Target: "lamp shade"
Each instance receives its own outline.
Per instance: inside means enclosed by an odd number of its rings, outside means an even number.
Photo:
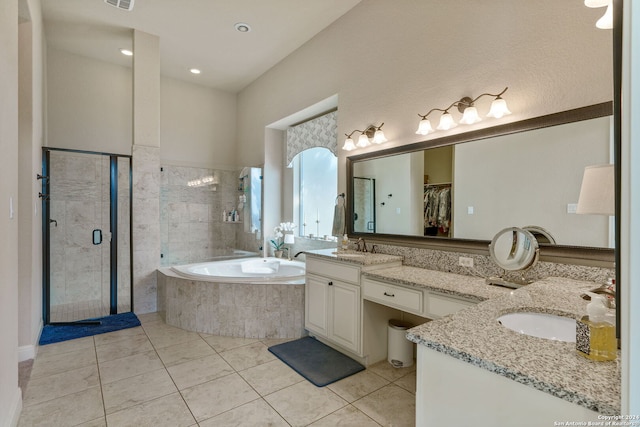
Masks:
[[[293,234],[285,234],[284,237],[284,243],[287,244],[293,244],[295,243],[295,239]]]
[[[375,131],[373,139],[373,143],[377,144],[381,144],[382,143],[387,142],[387,138],[385,136],[383,131],[379,129]]]
[[[430,121],[428,119],[424,118],[419,122],[419,126],[416,132],[416,134],[422,135],[426,135],[430,133],[430,132],[434,132],[434,130],[431,125]]]
[[[367,135],[363,133],[359,136],[358,141],[356,145],[359,147],[363,148],[368,146],[371,144]]]
[[[595,165],[585,167],[576,214],[583,214],[610,215],[615,215],[615,209],[614,202],[615,198],[614,185],[614,165],[609,164],[603,165]]]
[[[352,138],[347,138],[345,141],[343,146],[342,149],[346,151],[351,151],[355,149],[356,149],[355,143],[354,142]]]
[[[442,114],[439,124],[437,127],[438,130],[448,130],[453,128],[457,126],[457,124],[454,120],[450,113],[446,113]]]
[[[590,8],[595,8],[607,6],[609,0],[585,0],[584,2],[585,6],[589,7]]]
[[[612,2],[613,1],[609,0],[605,13],[596,23],[596,27],[600,29],[613,29],[613,7]]]
[[[487,117],[498,118],[502,118],[503,116],[511,114],[510,110],[507,107],[506,101],[501,98],[497,98],[492,102],[489,113],[488,112]]]
[[[466,108],[465,109],[463,115],[463,116],[460,121],[460,123],[465,124],[473,124],[481,121],[481,120],[478,114],[476,107],[471,106]]]

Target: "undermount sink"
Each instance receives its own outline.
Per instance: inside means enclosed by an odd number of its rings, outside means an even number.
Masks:
[[[515,312],[500,316],[497,320],[503,326],[519,333],[540,338],[568,342],[575,342],[576,325],[576,321],[571,318],[551,314],[530,312]]]

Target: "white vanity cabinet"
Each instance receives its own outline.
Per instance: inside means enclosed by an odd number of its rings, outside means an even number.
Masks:
[[[382,280],[365,277],[362,281],[362,293],[364,299],[409,313],[424,317],[428,319],[436,319],[476,304],[478,303],[472,300],[468,300],[461,297],[455,297],[433,291],[390,283]]]
[[[379,254],[354,254],[344,255],[350,259],[341,259],[330,252],[320,251],[306,253],[305,317],[305,327],[311,335],[343,352],[347,353],[353,358],[367,366],[371,347],[366,344],[364,335],[365,327],[365,317],[361,284],[363,272],[379,270],[390,267],[398,267],[402,265],[402,257]],[[386,324],[384,330],[386,334]]]
[[[310,332],[362,357],[361,332],[362,328],[361,301],[359,278],[361,269],[357,266],[348,265],[339,262],[321,260],[311,257],[307,257],[306,264],[305,311],[305,328]]]

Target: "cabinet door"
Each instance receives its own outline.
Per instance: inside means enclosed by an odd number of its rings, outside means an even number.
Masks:
[[[333,281],[331,286],[329,286],[330,309],[329,338],[338,344],[356,353],[360,353],[360,314],[361,310],[360,287],[337,281]]]
[[[328,311],[328,291],[330,280],[323,278],[307,275],[306,279],[305,296],[305,328],[308,330],[326,337],[328,333],[327,315]]]

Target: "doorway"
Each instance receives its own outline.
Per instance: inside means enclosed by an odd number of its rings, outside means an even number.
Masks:
[[[354,232],[367,233],[376,233],[375,202],[375,179],[360,177],[353,177],[353,210],[354,214],[353,221],[353,228]]]
[[[42,188],[43,238],[43,319],[45,324],[75,323],[115,314],[133,311],[132,287],[132,214],[131,205],[132,189],[131,156],[43,147]]]

